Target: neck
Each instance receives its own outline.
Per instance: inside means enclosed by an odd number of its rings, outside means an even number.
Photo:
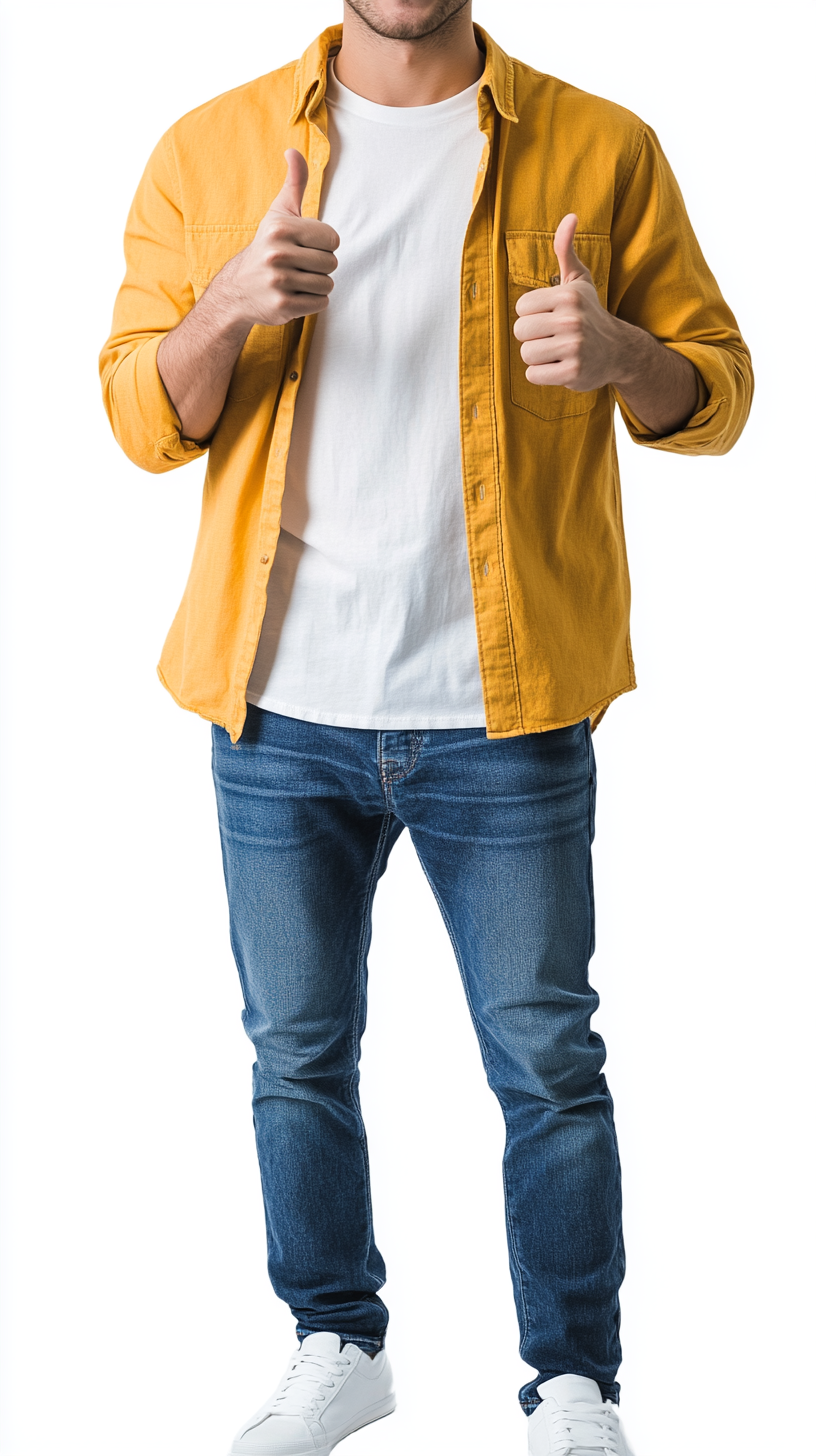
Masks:
[[[390,39],[379,35],[368,26],[349,5],[345,3],[342,48],[335,58],[335,73],[340,83],[359,95],[380,105],[406,107],[434,104],[466,89],[478,79],[484,67],[484,56],[476,44],[471,15],[471,6],[469,2],[434,34],[419,40]]]

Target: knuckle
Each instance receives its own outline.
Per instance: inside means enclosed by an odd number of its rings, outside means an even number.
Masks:
[[[522,294],[517,301],[515,306],[517,315],[526,316],[536,311],[539,303],[542,290],[533,290]]]
[[[309,231],[315,248],[326,251],[333,251],[334,247],[339,246],[339,239],[337,233],[326,224],[319,222],[312,222]]]

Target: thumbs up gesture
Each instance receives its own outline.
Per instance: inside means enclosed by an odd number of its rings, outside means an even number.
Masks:
[[[333,284],[331,275],[338,265],[335,253],[340,241],[336,231],[326,223],[301,216],[302,200],[308,180],[308,166],[304,157],[295,148],[284,152],[287,164],[287,175],[282,187],[260,224],[252,243],[227,264],[220,275],[222,288],[228,287],[234,316],[249,327],[255,324],[280,325],[327,308]]]
[[[606,311],[600,303],[590,272],[575,253],[574,240],[578,217],[569,213],[560,221],[553,244],[560,269],[560,281],[555,286],[533,290],[521,296],[516,305],[515,337],[521,342],[521,357],[527,365],[526,377],[533,384],[563,386],[576,391],[590,391],[614,380],[619,367],[622,342],[621,323]]]

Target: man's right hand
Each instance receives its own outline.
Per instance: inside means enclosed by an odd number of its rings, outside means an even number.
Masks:
[[[233,258],[216,275],[189,314],[162,340],[157,353],[158,368],[168,395],[178,415],[183,437],[198,441],[208,440],[221,414],[235,364],[250,330],[255,324],[278,326],[327,308],[340,238],[328,224],[301,216],[301,205],[308,177],[307,162],[296,149],[286,150],[287,170],[285,183],[261,222],[252,243]]]
[[[284,152],[287,163],[287,178],[262,221],[252,243],[227,264],[210,286],[218,289],[227,305],[232,301],[236,317],[247,324],[283,325],[296,318],[319,312],[327,307],[333,282],[330,276],[337,266],[335,253],[340,241],[334,229],[326,223],[301,216],[301,205],[308,178],[308,167],[304,157],[295,148]]]

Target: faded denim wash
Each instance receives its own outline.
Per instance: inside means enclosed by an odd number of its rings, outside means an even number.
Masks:
[[[548,732],[494,740],[482,728],[385,732],[311,724],[249,706],[245,731],[234,746],[224,728],[213,725],[213,763],[234,950],[245,1001],[244,1026],[254,1045],[253,1108],[268,1238],[268,1266],[273,1288],[297,1318],[299,1335],[328,1329],[372,1352],[383,1343],[389,1314],[379,1295],[386,1267],[374,1241],[366,1139],[358,1094],[360,1040],[366,1020],[366,968],[374,890],[397,837],[407,827],[451,936],[490,1086],[500,1102],[507,1129],[504,1176],[507,1234],[522,1358],[538,1372],[519,1397],[528,1413],[538,1402],[536,1383],[564,1372],[590,1376],[615,1400],[620,1357],[618,1292],[624,1269],[619,1166],[611,1100],[602,1071],[606,1049],[589,1021],[599,1001],[586,976],[594,941],[591,847],[594,824],[595,764],[588,721]]]

